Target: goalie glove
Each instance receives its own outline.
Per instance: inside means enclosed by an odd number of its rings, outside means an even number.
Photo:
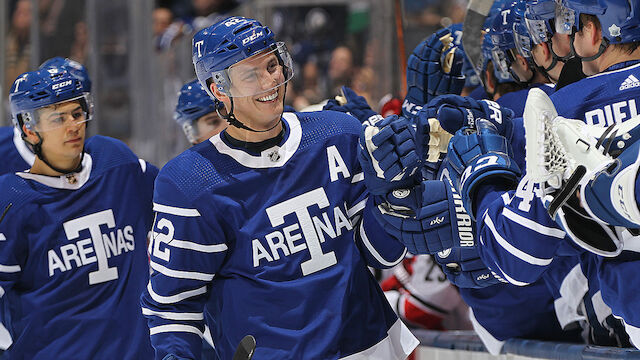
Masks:
[[[341,95],[336,96],[335,99],[331,99],[324,105],[323,110],[331,110],[346,113],[351,115],[358,119],[363,125],[374,125],[377,121],[382,120],[382,116],[371,109],[371,108],[364,97],[360,96],[354,91],[348,87],[342,86],[341,91]]]
[[[403,243],[411,254],[433,254],[454,247],[463,247],[474,246],[472,225],[470,217],[465,213],[458,195],[453,187],[447,182],[435,180],[427,180],[418,185],[408,189],[397,189],[388,193],[383,197],[376,198],[377,207],[373,210],[374,215],[387,233]]]
[[[449,144],[447,157],[448,161],[447,168],[450,177],[454,185],[459,189],[464,207],[469,215],[475,220],[474,211],[475,192],[483,182],[495,183],[499,182],[508,188],[516,186],[521,173],[519,168],[512,158],[513,154],[510,146],[505,137],[499,135],[494,125],[485,119],[477,122],[477,130],[466,128],[457,131]]]
[[[481,259],[475,246],[474,247],[446,249],[447,250],[437,253],[434,257],[437,263],[440,264],[443,271],[451,283],[460,288],[484,288],[505,281],[487,267]]]
[[[405,118],[392,115],[378,122],[374,125],[364,125],[360,137],[360,144],[359,159],[365,175],[365,183],[370,193],[374,195],[385,195],[390,191],[397,188],[406,188],[414,185],[417,171],[420,165],[420,161],[416,151],[415,140],[415,131],[412,124]]]
[[[454,39],[449,29],[445,28],[438,31],[422,42],[416,47],[408,60],[406,75],[407,81],[407,94],[403,103],[403,115],[407,117],[415,116],[420,108],[437,96],[445,94],[460,94],[465,82],[465,78],[462,72],[464,53],[453,44]]]
[[[579,120],[566,119],[558,116],[553,104],[547,95],[539,89],[532,89],[529,93],[524,112],[524,124],[526,139],[526,159],[527,173],[531,180],[539,184],[542,191],[544,205],[552,219],[561,227],[574,242],[583,248],[596,254],[609,257],[616,256],[622,251],[622,228],[609,225],[604,222],[590,210],[591,205],[597,208],[595,200],[589,205],[585,192],[595,195],[592,200],[599,197],[603,199],[602,188],[586,187],[590,180],[598,175],[605,176],[615,170],[615,161],[610,155],[603,153],[601,145],[589,130],[588,126]],[[581,197],[577,196],[579,188]]]

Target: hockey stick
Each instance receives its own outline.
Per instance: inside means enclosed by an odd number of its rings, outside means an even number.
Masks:
[[[8,212],[11,207],[12,207],[12,203],[9,203],[5,209],[0,217],[0,224]]]
[[[407,89],[407,81],[406,77],[407,61],[405,46],[404,35],[404,29],[401,0],[396,0],[394,6],[395,18],[396,32],[398,48],[399,58],[401,69],[400,73],[401,77],[401,88],[400,92],[401,98],[405,97]]]
[[[470,0],[467,9],[463,26],[462,43],[466,54],[481,82],[482,82],[481,70],[482,60],[482,52],[481,48],[483,36],[481,36],[484,22],[495,0]]]
[[[246,335],[240,342],[237,348],[233,357],[233,360],[250,360],[254,353],[256,345],[256,339],[251,335]]]

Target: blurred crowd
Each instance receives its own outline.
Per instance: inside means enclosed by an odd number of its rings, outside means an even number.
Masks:
[[[267,21],[286,43],[294,58],[296,76],[287,96],[287,103],[299,111],[338,95],[342,85],[349,86],[364,97],[374,110],[379,110],[388,97],[381,100],[381,94],[402,95],[394,88],[372,90],[378,86],[375,63],[381,46],[372,40],[369,29],[381,20],[371,18],[370,7],[376,5],[371,1],[359,1],[347,2],[343,5],[307,6],[301,1],[299,6],[274,7]],[[8,91],[13,79],[45,59],[55,56],[66,57],[89,65],[89,31],[86,16],[87,0],[37,0],[38,8],[32,9],[32,0],[10,0],[7,7],[9,20],[6,35],[4,91]],[[183,55],[182,42],[189,42],[192,34],[214,23],[221,17],[232,15],[245,15],[257,6],[249,0],[156,0],[153,5],[151,30],[155,52],[169,58],[184,57],[166,69],[179,74],[167,74],[168,82],[177,83],[186,81],[193,74],[181,72],[176,63],[190,65],[189,55]],[[403,0],[402,5],[407,57],[412,48],[436,29],[461,21],[466,7],[466,0],[447,1],[441,0]],[[98,50],[103,52],[126,53],[126,39],[120,36]],[[32,20],[37,12],[39,35],[35,59],[32,49]],[[385,51],[399,52],[398,45],[393,48]],[[127,2],[120,1],[120,6],[126,8]],[[171,81],[172,76],[177,76],[180,81]],[[397,84],[396,88],[401,89],[403,84]]]

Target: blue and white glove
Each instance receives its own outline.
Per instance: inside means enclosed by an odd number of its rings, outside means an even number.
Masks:
[[[331,99],[324,105],[323,110],[331,110],[346,113],[351,115],[358,119],[363,125],[370,125],[374,124],[378,121],[384,119],[381,115],[372,110],[364,97],[360,96],[349,87],[343,86],[341,89],[341,94],[334,99]]]
[[[408,189],[397,189],[390,192],[383,197],[375,197],[376,206],[373,213],[386,232],[404,244],[409,252],[413,254],[433,254],[454,247],[474,246],[472,222],[462,207],[458,195],[452,186],[442,181],[434,180],[428,180]]]
[[[415,141],[415,131],[413,125],[405,118],[392,115],[372,125],[364,125],[360,137],[360,143],[359,160],[363,169],[365,183],[370,193],[374,195],[385,195],[393,189],[410,187],[415,185],[419,167],[421,162],[416,152]]]
[[[414,118],[416,125],[416,145],[418,150],[418,154],[424,165],[422,170],[423,178],[427,180],[431,180],[436,179],[436,176],[440,169],[442,162],[446,155],[448,144],[453,135],[442,129],[436,116],[437,114],[436,109],[428,107],[423,107]]]
[[[435,97],[444,94],[460,94],[465,83],[465,77],[462,72],[464,53],[453,44],[453,37],[448,29],[442,29],[432,35],[417,46],[408,60],[406,75],[407,79],[407,94],[403,103],[403,115],[407,117],[415,115],[421,108]]]
[[[513,129],[512,120],[515,114],[511,109],[502,107],[498,103],[488,100],[476,100],[470,97],[464,97],[456,95],[445,95],[437,98],[430,102],[427,106],[428,108],[435,109],[436,115],[443,129],[451,134],[455,134],[459,130],[464,127],[475,128],[475,123],[480,119],[484,119],[493,123],[500,135],[511,138]]]
[[[434,255],[436,262],[440,264],[443,271],[451,283],[460,288],[484,288],[502,282],[507,282],[500,278],[484,264],[479,255],[476,247],[468,247],[464,248],[458,248],[448,249]]]
[[[515,187],[521,174],[520,169],[512,158],[513,154],[510,146],[505,137],[501,136],[493,124],[485,120],[481,120],[476,124],[477,130],[466,128],[457,131],[455,135],[450,141],[447,154],[448,161],[447,168],[450,177],[453,183],[460,192],[464,206],[468,214],[475,220],[474,208],[473,203],[476,191],[479,185],[486,181],[503,184],[507,187]]]

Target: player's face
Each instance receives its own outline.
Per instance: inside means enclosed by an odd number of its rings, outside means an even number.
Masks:
[[[86,124],[86,114],[78,101],[71,101],[42,108],[38,110],[38,123],[36,127],[42,139],[42,150],[45,157],[56,166],[56,161],[63,164],[80,157],[84,147]]]
[[[269,128],[278,121],[283,109],[283,103],[285,88],[283,84],[285,80],[284,69],[275,54],[271,53],[258,55],[244,60],[234,66],[229,73],[232,86],[231,94],[253,94],[249,96],[233,96],[234,106],[234,114],[240,121],[247,122],[253,128],[260,130]]]
[[[570,43],[571,39],[570,40],[570,35],[556,32],[552,38],[552,48],[555,54],[560,57],[564,57],[569,55],[571,51]]]
[[[526,59],[520,55],[515,53],[513,49],[510,50],[513,61],[511,64],[511,70],[513,74],[517,76],[520,81],[526,81],[531,78],[533,74],[529,67],[527,66]]]
[[[214,111],[201,117],[196,120],[195,126],[199,135],[196,143],[200,143],[219,133],[226,128],[228,124],[225,120],[220,118]]]
[[[574,39],[574,46],[576,54],[577,55],[583,58],[590,57],[596,55],[599,49],[601,41],[594,41],[594,39],[601,39],[601,34],[598,34],[595,25],[591,22],[587,22],[581,27],[580,31],[576,32]],[[583,71],[587,76],[597,74],[599,70],[595,61],[583,61],[582,64]]]

